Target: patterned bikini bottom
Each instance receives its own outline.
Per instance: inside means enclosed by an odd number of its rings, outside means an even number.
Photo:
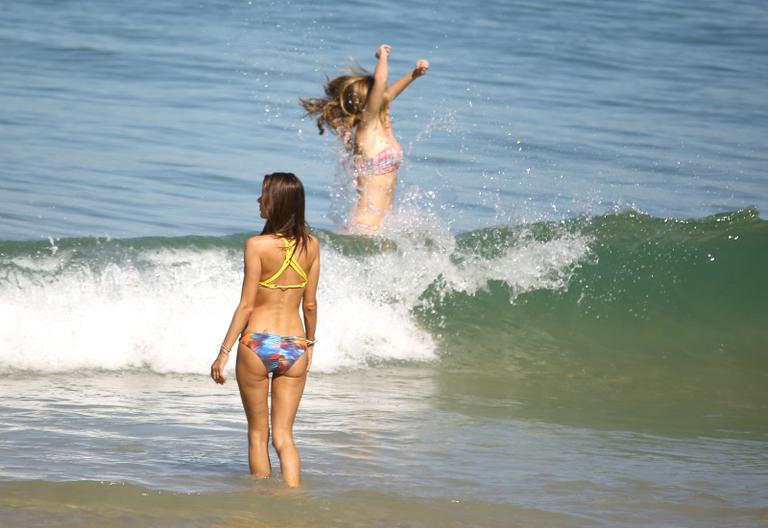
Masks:
[[[282,336],[264,333],[249,333],[242,336],[240,343],[251,349],[262,361],[268,373],[283,374],[307,351],[306,338],[297,336]]]

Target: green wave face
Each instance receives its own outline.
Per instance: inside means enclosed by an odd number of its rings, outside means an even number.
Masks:
[[[525,230],[507,227],[470,233],[459,238],[463,250],[494,255],[519,242],[522,235],[546,241],[567,231],[589,236],[591,254],[575,268],[566,288],[529,291],[516,296],[506,283],[490,280],[486,289],[471,296],[461,292],[446,295],[434,286],[424,294],[424,306],[416,310],[422,324],[441,337],[444,382],[457,394],[453,405],[478,401],[507,403],[485,406],[483,413],[530,412],[564,421],[604,420],[608,427],[630,420],[640,427],[662,413],[679,427],[705,427],[706,431],[736,429],[766,434],[768,427],[764,420],[768,391],[768,222],[761,220],[753,209],[690,221],[663,220],[632,212],[575,220],[564,225],[540,224]]]
[[[590,237],[590,255],[575,268],[566,289],[538,289],[510,298],[513,293],[504,282],[489,280],[487,289],[474,295],[458,294],[445,296],[434,287],[423,295],[440,317],[423,319],[428,326],[461,329],[461,322],[471,321],[474,327],[516,336],[513,346],[525,345],[529,331],[541,337],[550,336],[552,344],[602,346],[619,354],[642,353],[653,355],[675,352],[756,354],[765,343],[766,329],[762,322],[768,314],[768,296],[758,294],[768,292],[768,224],[750,210],[697,221],[669,221],[631,213],[575,221],[563,227],[543,223],[525,231],[511,228],[492,229],[468,234],[460,238],[462,253],[474,252],[492,256],[520,242],[522,235],[542,241],[561,235],[564,229]]]

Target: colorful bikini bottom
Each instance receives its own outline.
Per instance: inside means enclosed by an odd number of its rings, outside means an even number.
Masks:
[[[240,343],[251,349],[262,361],[268,373],[284,374],[307,350],[306,338],[297,336],[284,336],[262,333],[248,333],[241,337]]]

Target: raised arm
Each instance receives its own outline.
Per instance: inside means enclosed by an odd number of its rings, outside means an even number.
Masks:
[[[315,254],[309,269],[306,286],[303,294],[302,305],[305,328],[305,335],[308,340],[315,340],[316,335],[317,315],[317,304],[316,295],[319,278],[320,268],[320,248],[319,243],[316,238],[312,237],[313,244],[316,248]],[[307,371],[311,368],[312,356],[314,345],[309,345],[307,352]]]
[[[253,311],[258,290],[258,285],[261,272],[261,263],[258,253],[258,240],[254,237],[246,241],[244,252],[244,276],[240,301],[233,314],[232,319],[221,346],[218,356],[211,367],[211,376],[216,383],[222,384],[227,380],[223,373],[229,356],[229,352],[235,344],[248,323],[250,316]]]
[[[415,67],[413,71],[405,75],[390,86],[386,91],[386,95],[392,102],[413,80],[426,74],[429,67],[429,63],[426,59],[421,59],[416,62]]]
[[[374,80],[372,88],[368,96],[365,107],[361,116],[362,124],[365,125],[378,118],[379,112],[383,103],[386,90],[386,86],[388,77],[388,58],[391,52],[391,47],[383,43],[376,51],[376,56],[378,60],[374,73]]]

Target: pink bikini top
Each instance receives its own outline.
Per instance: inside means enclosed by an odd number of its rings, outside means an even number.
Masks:
[[[403,154],[402,149],[394,147],[387,147],[372,158],[366,158],[361,155],[355,155],[354,160],[355,170],[358,175],[372,176],[384,174],[397,170],[402,162],[403,158]]]

